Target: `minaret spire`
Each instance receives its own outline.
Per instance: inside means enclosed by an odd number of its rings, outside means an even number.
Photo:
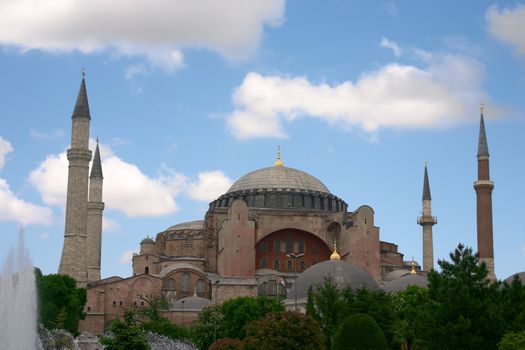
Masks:
[[[89,201],[87,205],[87,260],[88,282],[100,280],[101,260],[101,246],[102,226],[103,212],[105,204],[102,200],[103,186],[103,177],[98,138],[92,165],[89,183]]]
[[[71,147],[67,152],[67,157],[69,162],[66,207],[66,215],[64,241],[59,270],[59,274],[66,274],[74,278],[80,287],[85,287],[87,280],[87,261],[86,246],[87,224],[88,189],[89,164],[92,154],[89,148],[90,115],[84,73],[72,115]]]
[[[495,281],[496,279],[494,268],[493,237],[492,206],[492,192],[495,184],[490,180],[489,157],[489,153],[484,121],[484,104],[480,105],[480,123],[477,158],[478,162],[478,179],[474,183],[474,188],[476,192],[477,222],[477,238],[478,250],[480,262],[485,262],[491,280]]]
[[[428,178],[427,161],[425,161],[424,174],[422,202],[422,216],[417,219],[417,223],[422,226],[423,242],[423,271],[429,271],[434,268],[433,261],[433,226],[437,223],[437,219],[432,216],[431,205],[431,198],[429,180]]]

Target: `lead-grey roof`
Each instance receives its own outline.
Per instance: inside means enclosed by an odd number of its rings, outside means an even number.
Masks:
[[[249,173],[243,176],[233,184],[227,192],[228,193],[245,190],[262,190],[267,189],[290,190],[319,191],[318,192],[330,193],[327,187],[319,180],[313,176],[305,172],[293,168],[285,167],[267,167]]]
[[[202,230],[204,226],[204,221],[202,220],[195,220],[193,221],[185,222],[174,225],[168,228],[166,231],[179,230]]]
[[[98,142],[97,140],[97,144],[91,170],[90,177],[99,177],[103,178],[103,177],[100,154]]]
[[[431,200],[430,186],[429,184],[427,167],[425,164],[424,175],[423,196],[422,197],[423,200]]]
[[[480,121],[479,139],[478,146],[478,152],[477,156],[489,156],[488,145],[486,135],[484,120],[483,114],[481,114]]]
[[[417,275],[407,274],[391,282],[390,282],[383,286],[383,290],[388,293],[394,293],[398,292],[403,291],[409,286],[415,286],[423,288],[428,288],[428,281],[427,277],[421,275]]]
[[[512,282],[515,276],[517,275],[519,280],[520,280],[523,285],[525,285],[525,271],[523,272],[516,273],[510,276],[504,280],[508,284],[510,285]]]
[[[369,273],[350,263],[338,260],[328,260],[314,265],[303,272],[296,280],[296,286],[292,285],[287,294],[287,299],[294,299],[296,289],[297,291],[297,299],[306,298],[310,287],[314,290],[325,283],[326,278],[331,279],[334,284],[341,288],[349,287],[355,290],[365,288],[369,290],[378,290],[379,288],[377,283]]]
[[[81,82],[80,88],[78,93],[76,102],[72,116],[73,117],[86,117],[90,118],[90,113],[85,82],[85,81],[84,77]]]

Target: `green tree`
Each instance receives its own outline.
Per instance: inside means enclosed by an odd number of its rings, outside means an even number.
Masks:
[[[416,349],[420,343],[416,329],[422,315],[428,308],[429,300],[428,289],[415,286],[409,286],[406,290],[394,294],[391,299],[394,312],[394,321],[392,327],[393,337],[392,344],[397,348],[404,350]]]
[[[248,324],[246,332],[247,336],[243,341],[243,349],[248,350],[298,349],[313,350],[320,350],[324,349],[324,341],[322,332],[317,322],[302,313],[287,311],[282,312],[273,312],[268,314],[262,319],[254,321]]]
[[[334,335],[340,325],[348,314],[348,306],[343,297],[343,292],[329,279],[325,279],[323,286],[318,286],[315,292],[310,289],[308,293],[308,297],[306,310],[306,314],[317,322],[320,326],[324,336],[324,343],[327,349],[331,349],[332,341]]]
[[[386,338],[381,329],[373,318],[366,314],[357,313],[348,317],[340,326],[335,335],[332,350],[386,350],[388,347]]]
[[[509,332],[504,335],[501,341],[498,345],[498,350],[525,350],[525,330],[518,332]]]
[[[238,297],[224,302],[221,306],[221,311],[223,315],[224,336],[230,338],[243,339],[246,335],[246,325],[253,320],[257,320],[263,317],[268,313],[274,311],[284,311],[284,305],[277,299],[269,297]]]
[[[208,347],[218,339],[224,338],[223,317],[220,306],[214,305],[205,308],[198,314],[198,319],[193,322],[191,329],[192,335],[192,339],[199,349],[204,350],[208,349]]]
[[[79,321],[85,317],[83,311],[86,300],[86,290],[82,288],[77,288],[75,280],[67,275],[52,274],[43,276],[39,269],[35,269],[36,283],[37,287],[39,311],[39,322],[49,329],[58,328],[62,328],[77,336]]]
[[[149,350],[150,348],[144,334],[143,330],[135,324],[134,315],[131,313],[127,313],[124,320],[117,319],[112,322],[108,330],[110,335],[101,337],[100,341],[105,350]]]
[[[227,338],[223,338],[217,340],[213,342],[209,348],[206,349],[211,350],[240,350],[242,349],[242,345],[241,340],[237,339]]]
[[[347,306],[347,310],[348,314],[362,313],[371,316],[380,327],[389,342],[391,342],[393,337],[392,326],[394,319],[394,311],[391,300],[391,297],[383,291],[370,291],[366,289],[361,289],[354,291],[349,288],[343,290],[343,300]]]
[[[451,262],[442,260],[438,262],[442,270],[441,272],[431,271],[428,276],[429,280],[429,297],[428,312],[422,314],[420,326],[421,338],[424,348],[433,349],[494,349],[501,338],[505,328],[505,319],[500,306],[500,292],[498,284],[491,284],[487,278],[488,273],[484,263],[480,264],[477,255],[473,253],[472,249],[459,244],[455,250],[450,255]]]

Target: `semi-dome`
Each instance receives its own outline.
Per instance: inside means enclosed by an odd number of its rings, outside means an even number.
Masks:
[[[416,274],[411,274],[409,273],[395,280],[384,285],[382,289],[388,293],[394,293],[406,290],[410,286],[416,286],[422,288],[427,288],[429,283],[427,278],[428,277]]]
[[[227,192],[230,193],[238,191],[253,190],[281,190],[310,191],[326,193],[331,193],[328,189],[320,180],[305,172],[292,168],[281,166],[274,166],[257,170],[249,173],[243,176],[233,184]]]
[[[193,221],[185,222],[174,225],[165,230],[167,231],[182,230],[202,230],[204,226],[204,221],[202,220],[195,220]]]
[[[294,285],[290,289],[287,296],[288,299],[295,299],[297,294],[297,299],[307,298],[309,288],[311,287],[314,291],[318,286],[322,286],[327,278],[340,288],[350,288],[355,290],[364,288],[370,290],[378,290],[379,288],[377,283],[370,274],[353,264],[344,261],[336,260],[329,260],[314,265],[303,272],[297,279]]]

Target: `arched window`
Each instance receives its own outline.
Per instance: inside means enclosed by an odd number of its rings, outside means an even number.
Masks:
[[[276,270],[279,271],[280,269],[280,261],[277,259],[275,259],[273,263],[273,267],[275,271]]]
[[[260,253],[266,254],[268,251],[268,243],[266,242],[262,242],[260,245]]]
[[[272,280],[271,279],[268,283],[267,290],[267,294],[270,295],[276,295],[277,293],[277,286],[276,281]]]
[[[149,274],[149,268],[147,265],[145,268],[145,274]]]
[[[182,285],[182,291],[187,292],[190,290],[190,277],[189,273],[185,272],[184,274],[183,272]]]
[[[260,264],[260,268],[267,268],[267,263],[266,259],[261,259]]]
[[[303,260],[302,259],[299,263],[299,269],[300,271],[304,271],[305,269],[305,261]]]
[[[287,264],[286,267],[287,271],[292,271],[293,269],[293,264],[292,260],[287,260]]]
[[[203,280],[201,279],[199,279],[196,284],[196,290],[199,295],[204,293],[205,291],[205,284]]]
[[[265,296],[267,293],[267,282],[264,282],[258,286],[258,295],[261,296]]]
[[[176,290],[175,289],[175,280],[171,278],[170,278],[166,280],[165,279],[164,285],[164,289],[170,291]]]

